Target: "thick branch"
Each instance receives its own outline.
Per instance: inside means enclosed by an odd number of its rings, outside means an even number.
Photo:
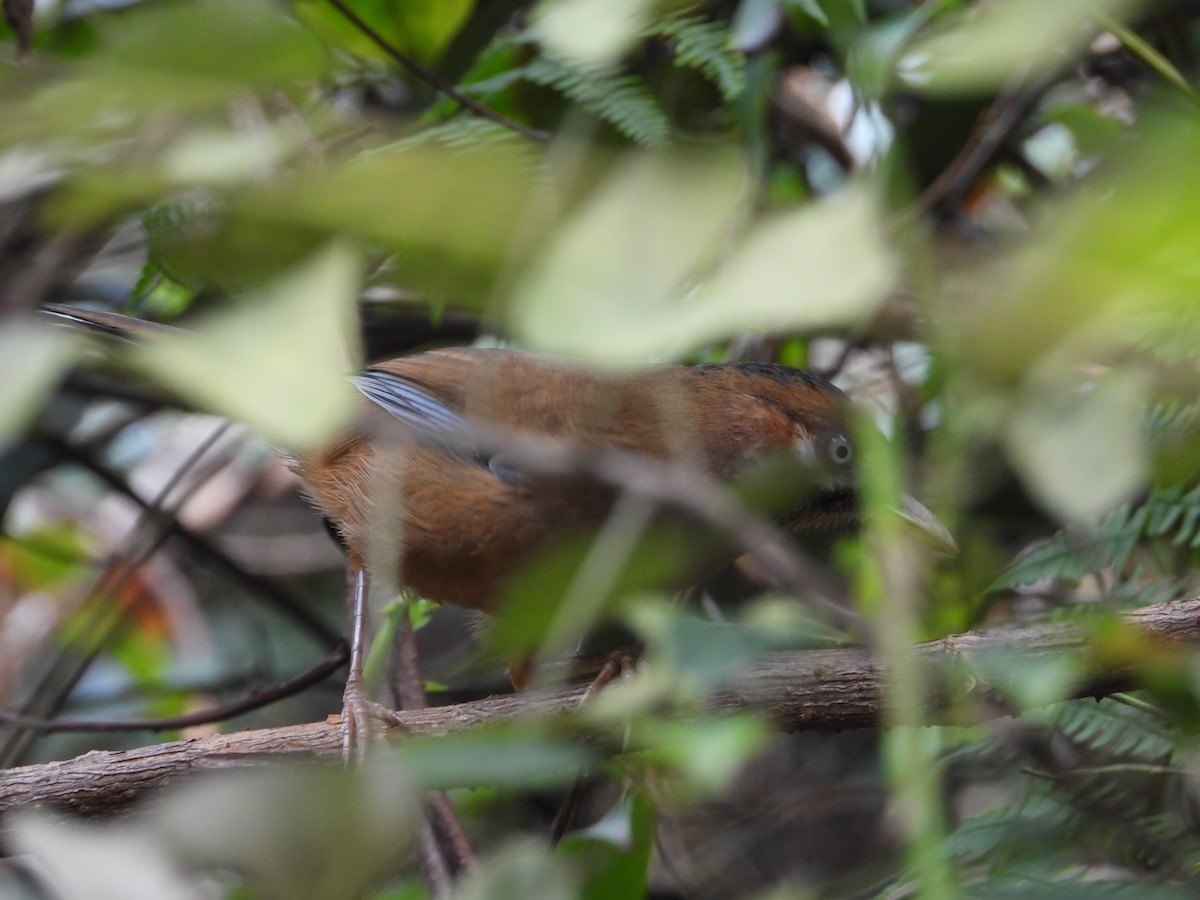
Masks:
[[[0,772],[0,814],[30,805],[47,805],[92,814],[110,811],[190,772],[251,765],[285,758],[334,759],[341,753],[341,727],[334,718],[327,722],[182,740],[130,751],[94,752],[63,762],[27,766]],[[755,709],[769,715],[785,730],[835,731],[878,724],[881,712],[882,668],[863,647],[771,654],[749,667],[729,689],[716,694],[709,703],[714,712]],[[959,699],[995,697],[1004,686],[984,681],[971,663],[982,654],[1003,654],[1013,669],[1088,649],[1085,634],[1077,625],[1040,625],[958,635],[920,645],[916,650],[932,668],[971,672],[972,677],[947,679]],[[463,704],[398,713],[407,733],[417,735],[445,733],[507,718],[552,715],[576,707],[585,689],[580,687],[552,693],[499,696]],[[1200,643],[1200,601],[1200,597],[1124,612],[1124,618],[1150,639],[1165,644]],[[1096,663],[1090,680],[1078,689],[1077,696],[1099,696],[1132,687],[1136,678],[1132,662]],[[936,715],[948,703],[946,693],[929,698],[929,710]]]

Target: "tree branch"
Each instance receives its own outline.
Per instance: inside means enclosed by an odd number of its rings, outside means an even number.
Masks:
[[[212,736],[163,744],[130,751],[93,752],[61,762],[20,767],[0,773],[0,815],[22,807],[46,805],[88,814],[107,813],[191,772],[254,765],[288,758],[339,759],[342,740],[337,718],[325,722]],[[753,709],[769,716],[784,730],[836,731],[876,725],[882,708],[883,668],[864,647],[771,654],[748,667],[730,687],[715,694],[708,704],[714,713]],[[1095,661],[1085,630],[1077,625],[1041,624],[953,636],[919,645],[915,650],[929,667],[971,676],[942,679],[947,689],[928,699],[928,709],[935,718],[953,702],[974,700],[987,705],[993,715],[1009,711],[994,701],[1004,696],[1004,685],[983,679],[976,661],[985,654],[1002,655],[1014,670],[1076,652],[1094,663],[1088,679],[1074,693],[1075,697],[1100,696],[1132,688],[1136,679],[1136,660]],[[587,687],[581,686],[552,693],[498,696],[462,704],[399,713],[398,734],[426,735],[451,732],[502,719],[555,715],[577,707]],[[1122,617],[1148,640],[1168,646],[1200,642],[1200,597],[1124,612]]]

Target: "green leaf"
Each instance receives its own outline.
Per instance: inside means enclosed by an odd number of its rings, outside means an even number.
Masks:
[[[1053,4],[1037,0],[1009,0],[998,3],[972,4],[959,15],[956,23],[915,42],[897,65],[897,75],[908,88],[931,93],[979,93],[999,90],[1018,76],[1033,78],[1060,68],[1081,51],[1096,34],[1095,16],[1126,18],[1141,5],[1137,0],[1057,0]]]
[[[629,619],[649,646],[648,658],[652,664],[668,667],[673,680],[680,681],[694,691],[707,691],[728,680],[772,647],[769,636],[740,624],[707,622],[695,616],[657,604],[631,604]]]
[[[72,361],[78,344],[78,336],[65,330],[52,328],[43,322],[8,316],[0,333],[0,384],[4,384],[4,402],[0,404],[0,451],[12,441],[27,424],[44,400],[46,394],[60,378]]]
[[[474,0],[346,0],[345,5],[396,50],[426,62],[435,61],[465,23],[475,8]],[[343,50],[364,58],[392,60],[390,56],[339,11],[325,0],[293,0],[299,18],[311,26],[322,38]]]
[[[645,895],[647,874],[654,836],[654,810],[648,799],[640,792],[626,792],[616,806],[599,821],[590,827],[566,836],[557,849],[558,855],[580,860],[586,871],[584,887],[579,896],[588,900],[605,900],[609,898],[640,897]]]
[[[783,21],[779,0],[742,0],[734,14],[731,24],[731,46],[742,52],[749,52],[759,50],[775,35]]]
[[[539,4],[532,31],[551,54],[583,68],[605,67],[615,64],[635,42],[649,23],[655,4],[654,0],[555,0]]]
[[[102,19],[102,47],[71,70],[77,76],[52,85],[33,97],[33,111],[52,122],[79,127],[133,112],[221,107],[236,97],[265,88],[316,79],[325,73],[331,60],[316,41],[269,4],[258,0],[200,0],[196,2],[145,4]]]
[[[647,748],[652,756],[678,768],[691,786],[702,792],[711,793],[722,790],[750,759],[764,748],[771,735],[771,729],[761,718],[753,715],[731,715],[688,720],[684,719],[667,720],[649,717],[637,721],[633,729],[633,739],[636,746]]]
[[[65,522],[41,526],[3,542],[3,564],[10,571],[13,582],[21,587],[45,590],[61,585],[63,581],[78,575],[82,566],[92,558],[88,548],[90,542],[79,525]]]
[[[535,160],[524,146],[514,144],[461,153],[429,145],[375,155],[323,171],[304,173],[240,192],[231,200],[230,217],[252,224],[354,236],[396,251],[396,279],[408,289],[425,292],[436,301],[477,307],[490,290],[502,266],[510,259],[516,221],[521,221],[533,184]],[[522,237],[537,234],[532,226]]]
[[[819,24],[825,27],[829,27],[829,20],[827,15],[816,0],[784,0],[784,6],[786,8],[798,11],[808,16]]]
[[[509,724],[424,738],[411,738],[397,750],[406,767],[421,784],[429,789],[490,786],[505,787],[551,787],[569,784],[595,763],[594,756],[580,745],[567,740],[557,740],[526,723],[521,726]]]
[[[745,61],[743,55],[732,48],[730,30],[721,23],[710,20],[702,16],[669,17],[654,25],[647,33],[662,36],[670,42],[675,54],[674,62],[678,66],[694,68],[715,84],[725,101],[735,101],[746,88]]]
[[[618,69],[606,67],[583,67],[546,53],[513,73],[533,83],[554,89],[610,124],[629,139],[645,147],[655,147],[665,143],[670,133],[670,122],[641,80],[633,76],[622,75]]]
[[[39,868],[68,896],[144,899],[195,896],[235,872],[253,882],[256,897],[286,897],[295,900],[351,900],[359,897],[385,873],[392,871],[412,846],[420,819],[420,802],[406,775],[387,757],[382,755],[361,768],[283,766],[208,774],[172,788],[119,823],[82,823],[30,813],[10,823],[16,847],[37,857]]]
[[[502,898],[525,898],[541,900],[579,900],[580,876],[567,862],[548,853],[541,842],[522,842],[510,842],[480,861],[477,867],[458,884],[452,896],[453,900],[498,900]]]
[[[356,349],[348,350],[358,286],[358,255],[345,245],[333,245],[218,318],[198,326],[194,333],[157,340],[135,348],[134,360],[149,377],[208,409],[257,427],[269,438],[296,452],[317,447],[352,416],[354,392],[345,376],[357,366]]]
[[[1106,14],[1096,13],[1096,19],[1104,28],[1113,34],[1134,54],[1187,97],[1194,100],[1197,94],[1182,73],[1162,54],[1133,30]]]
[[[1140,379],[1113,372],[1101,380],[1079,384],[1033,383],[1019,395],[1008,425],[1006,443],[1012,460],[1036,499],[1066,521],[1080,522],[1093,521],[1126,500],[1148,481],[1148,453],[1142,421],[1146,390]]]
[[[783,332],[851,324],[872,313],[894,277],[894,260],[884,244],[878,210],[868,191],[860,187],[824,202],[761,218],[734,247],[723,247],[739,218],[747,215],[745,170],[732,155],[666,153],[630,157],[568,220],[519,285],[509,313],[513,330],[531,344],[548,351],[622,364],[679,357],[701,345],[743,331]]]

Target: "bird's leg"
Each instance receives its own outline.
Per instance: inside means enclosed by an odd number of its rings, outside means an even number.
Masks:
[[[369,699],[364,673],[366,638],[366,622],[369,582],[365,568],[353,560],[348,567],[348,603],[351,627],[349,671],[343,695],[342,721],[343,735],[343,758],[347,764],[362,761],[381,724],[403,727],[403,723],[395,713]]]
[[[428,704],[423,676],[421,672],[416,638],[408,608],[406,603],[400,613],[396,629],[391,677],[392,692],[398,709],[405,710],[424,709]]]
[[[436,886],[437,873],[444,871],[453,876],[474,867],[474,855],[464,831],[450,803],[442,792],[432,791],[427,796],[426,820],[421,833],[422,865],[431,888]],[[400,615],[396,630],[391,678],[393,695],[400,710],[422,709],[428,705],[424,680],[421,672],[416,637],[406,605]]]
[[[623,650],[617,650],[608,654],[581,697],[580,706],[584,704],[613,679],[630,677],[636,671],[636,663],[631,654]],[[566,797],[561,804],[550,825],[551,837],[551,846],[556,846],[566,834],[576,816],[583,799],[587,781],[581,773],[575,779]]]
[[[615,650],[609,654],[580,699],[581,706],[594,696],[602,688],[616,678],[624,678],[632,676],[636,671],[636,662],[633,656],[626,650]]]

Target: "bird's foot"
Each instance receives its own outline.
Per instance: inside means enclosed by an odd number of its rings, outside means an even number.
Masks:
[[[351,677],[347,682],[343,696],[343,707],[341,715],[341,724],[343,732],[343,761],[348,765],[359,764],[364,760],[371,745],[390,727],[404,727],[401,719],[395,711],[371,700],[367,696],[365,686],[361,678]]]
[[[581,706],[590,699],[605,686],[615,679],[629,677],[636,673],[637,661],[635,657],[626,650],[617,650],[607,655],[579,701]]]

